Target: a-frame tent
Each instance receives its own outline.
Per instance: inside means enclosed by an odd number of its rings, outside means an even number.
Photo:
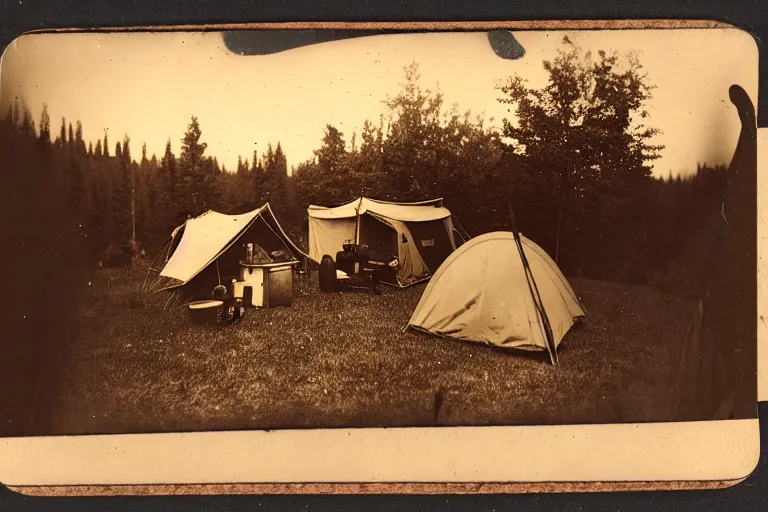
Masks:
[[[173,231],[164,264],[152,289],[156,291],[165,290],[178,290],[185,301],[194,298],[209,298],[213,289],[217,284],[230,282],[239,276],[240,263],[245,257],[244,245],[250,243],[256,244],[268,254],[278,251],[283,252],[283,260],[287,263],[297,263],[309,256],[293,242],[280,225],[268,203],[245,214],[229,215],[213,211],[209,211],[188,220]]]
[[[577,319],[585,315],[585,311],[574,291],[553,260],[535,243],[519,234],[510,232],[492,232],[471,239],[449,256],[430,281],[406,327],[441,336],[507,348],[535,351],[547,351],[554,365],[557,361],[557,348],[565,335]]]

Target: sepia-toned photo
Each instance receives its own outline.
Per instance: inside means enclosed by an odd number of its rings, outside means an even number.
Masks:
[[[756,70],[733,56],[754,51],[755,41],[742,31],[722,29],[715,44],[704,44],[712,30],[630,30],[401,33],[355,33],[329,38],[323,30],[141,33],[58,33],[22,35],[5,51],[0,69],[0,174],[2,180],[3,279],[0,433],[3,437],[231,430],[604,424],[748,419],[756,417],[756,217]]]

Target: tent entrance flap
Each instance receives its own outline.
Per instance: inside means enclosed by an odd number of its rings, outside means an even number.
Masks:
[[[398,233],[394,228],[371,215],[361,215],[359,218],[359,244],[367,246],[373,250],[399,257],[398,250]]]
[[[455,246],[447,229],[443,220],[419,222],[406,222],[405,225],[412,234],[416,248],[431,274],[435,273],[441,264],[454,250]]]

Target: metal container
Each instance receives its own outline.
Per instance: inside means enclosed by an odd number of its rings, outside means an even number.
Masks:
[[[202,300],[190,303],[188,306],[190,317],[193,323],[217,323],[220,321],[223,310],[223,301],[219,300]]]
[[[291,266],[281,266],[279,267],[270,268],[266,274],[265,306],[270,308],[279,307],[286,307],[291,305],[293,300],[293,270]]]

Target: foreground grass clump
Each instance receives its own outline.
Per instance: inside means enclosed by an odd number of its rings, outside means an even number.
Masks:
[[[386,288],[381,296],[365,293],[321,294],[315,280],[295,282],[295,299],[292,307],[249,311],[242,323],[225,327],[192,325],[184,310],[172,305],[164,309],[167,296],[142,294],[142,271],[101,270],[84,289],[78,334],[68,350],[61,381],[53,400],[53,433],[86,433],[330,427],[595,423],[669,420],[666,414],[678,352],[693,306],[691,302],[666,296],[650,289],[579,279],[571,281],[589,313],[584,323],[571,329],[560,346],[560,366],[552,366],[546,357],[532,357],[403,330],[424,289],[424,284],[401,290]]]

